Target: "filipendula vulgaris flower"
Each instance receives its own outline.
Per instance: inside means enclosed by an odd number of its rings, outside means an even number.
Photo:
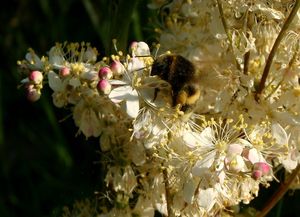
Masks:
[[[133,55],[122,59],[122,55],[114,56],[112,62],[104,61],[99,63],[83,62],[75,57],[69,59],[65,59],[66,53],[58,44],[51,53],[51,64],[48,60],[48,68],[41,73],[48,73],[48,83],[55,93],[66,94],[67,98],[63,98],[67,105],[71,105],[75,122],[81,132],[87,137],[91,136],[100,137],[101,149],[108,160],[106,164],[107,170],[105,181],[110,195],[108,201],[114,200],[114,207],[105,214],[109,216],[117,213],[126,215],[133,214],[154,216],[154,209],[166,215],[172,213],[185,216],[200,216],[216,214],[221,208],[243,201],[247,202],[253,198],[253,194],[257,194],[259,182],[264,184],[272,178],[272,165],[264,149],[264,144],[273,144],[268,146],[269,150],[276,144],[288,144],[288,137],[283,128],[278,127],[281,131],[274,136],[267,134],[270,130],[270,125],[260,127],[257,134],[248,129],[242,117],[236,124],[230,125],[234,120],[206,121],[204,116],[193,114],[184,119],[184,113],[177,108],[172,106],[171,88],[169,83],[149,74],[152,60],[144,43],[137,43],[132,48]],[[42,78],[39,73],[33,73],[29,80],[36,83],[41,82]],[[139,107],[122,106],[122,102],[126,104],[128,100],[132,100]],[[101,85],[103,80],[111,85],[109,91]],[[277,147],[279,163],[284,154],[280,154],[283,149]],[[156,88],[161,89],[153,102]],[[133,198],[137,199],[135,205],[130,207]],[[71,46],[67,50],[74,53]],[[137,113],[132,113],[131,109],[136,109]]]
[[[100,136],[101,149],[106,160],[104,164],[108,172],[105,179],[108,191],[107,202],[112,209],[104,211],[103,216],[129,215],[154,216],[154,209],[168,216],[214,216],[223,209],[241,202],[247,203],[258,194],[259,184],[267,185],[274,177],[273,168],[281,164],[292,170],[298,163],[297,138],[299,110],[297,87],[298,53],[296,43],[287,43],[287,37],[278,49],[280,55],[275,60],[267,77],[267,85],[259,91],[260,80],[271,48],[276,40],[284,21],[290,10],[283,10],[284,3],[280,2],[272,7],[260,0],[255,6],[247,1],[172,1],[165,5],[170,13],[164,17],[164,27],[161,31],[162,54],[170,49],[173,53],[180,53],[192,61],[201,73],[202,96],[193,113],[186,116],[172,101],[172,88],[170,83],[150,74],[153,61],[147,44],[143,42],[134,42],[130,47],[132,55],[124,55],[120,52],[97,63],[93,49],[81,49],[76,45],[57,45],[49,51],[49,56],[43,64],[31,64],[31,66],[41,65],[42,69],[33,69],[48,75],[49,84],[53,91],[54,104],[60,107],[71,105],[75,122],[81,132],[86,136]],[[289,33],[288,38],[297,39],[297,33]],[[262,37],[269,28],[267,37]]]
[[[43,56],[41,60],[35,53],[32,49],[29,49],[29,52],[25,55],[25,60],[21,61],[18,61],[18,64],[22,71],[27,77],[22,80],[21,82],[22,86],[24,86],[26,90],[27,98],[28,100],[33,102],[39,100],[43,86],[43,81],[44,77],[42,72],[40,71],[44,69],[46,62],[46,60]]]

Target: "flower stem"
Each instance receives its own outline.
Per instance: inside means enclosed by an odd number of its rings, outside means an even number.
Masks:
[[[244,75],[248,75],[249,64],[250,58],[250,51],[249,51],[245,53],[244,58],[244,70],[243,68],[244,72]]]
[[[172,199],[170,193],[170,188],[169,184],[167,168],[165,168],[164,170],[163,168],[163,173],[165,188],[166,199],[167,205],[167,214],[168,212],[167,216],[169,217],[173,217],[174,216],[172,212]]]
[[[248,73],[250,58],[250,50],[248,51],[244,54],[244,64],[243,71],[244,75],[247,75]],[[249,13],[250,13],[248,9],[245,16],[244,32],[245,32],[248,39],[250,36],[249,31],[248,33],[249,25],[249,21],[250,17]]]
[[[257,90],[256,91],[256,98],[260,98],[258,96],[260,95],[265,87],[266,80],[270,71],[270,70],[272,63],[274,57],[281,41],[287,30],[294,18],[300,6],[300,0],[296,0],[295,4],[292,10],[284,24],[276,39],[268,57],[259,85]]]
[[[279,188],[275,193],[270,199],[267,203],[267,204],[263,209],[256,217],[263,217],[267,215],[270,211],[284,195],[287,191],[288,191],[289,187],[297,177],[300,171],[300,165],[297,166],[297,167],[289,177],[287,181],[279,187]]]
[[[231,46],[231,49],[233,53],[233,43],[231,35],[224,16],[222,5],[221,6],[220,0],[217,0],[218,9],[220,14],[222,23],[228,39]],[[236,63],[238,69],[241,70],[240,64],[238,63],[237,59],[235,59]]]

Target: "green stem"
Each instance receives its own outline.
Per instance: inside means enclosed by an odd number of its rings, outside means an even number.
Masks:
[[[243,71],[244,69],[244,74],[247,75],[248,75],[249,64],[250,58],[250,51],[249,51],[245,53],[244,58],[244,68]]]
[[[233,51],[233,43],[232,38],[230,34],[229,29],[227,25],[223,11],[222,4],[221,6],[220,0],[217,0],[218,9],[220,14],[222,23],[228,39],[231,47],[232,53]],[[238,70],[241,70],[240,64],[238,62],[236,58],[235,60]]]
[[[256,217],[263,217],[267,215],[270,211],[278,202],[284,195],[289,189],[290,186],[297,177],[300,171],[300,165],[298,165],[298,166],[289,177],[287,181],[279,187],[279,188],[275,193],[270,199],[267,203],[267,204],[263,209]]]
[[[298,39],[297,44],[296,50],[293,55],[293,56],[288,65],[288,66],[285,71],[287,72],[288,71],[291,69],[297,58],[299,51],[299,41]],[[279,87],[280,87],[284,80],[284,76],[281,81],[277,84],[275,88],[273,88],[273,91],[264,99],[267,99],[273,95],[273,92],[274,94]],[[272,81],[268,84],[270,85],[274,82]]]
[[[170,192],[170,188],[168,176],[167,168],[164,168],[163,171],[164,182],[165,186],[165,190],[167,206],[167,215],[168,217],[172,217],[174,216],[172,212],[172,200]]]
[[[300,0],[296,0],[295,4],[290,14],[284,24],[277,38],[276,39],[274,44],[268,57],[259,85],[257,90],[256,91],[256,96],[257,100],[259,97],[258,97],[262,92],[265,87],[266,80],[269,74],[270,70],[273,60],[274,57],[281,41],[283,38],[287,30],[294,18],[300,6]]]

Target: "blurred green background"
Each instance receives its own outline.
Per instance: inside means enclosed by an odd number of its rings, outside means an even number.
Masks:
[[[97,47],[101,57],[108,54],[112,51],[110,39],[117,38],[119,50],[126,50],[130,42],[134,40],[143,40],[150,43],[154,41],[153,24],[148,17],[155,17],[155,12],[147,10],[147,0],[100,0],[96,1],[88,0],[38,0],[34,1],[26,0],[10,0],[6,6],[1,6],[0,46],[1,50],[0,73],[0,211],[0,217],[19,217],[60,216],[63,205],[72,205],[75,200],[93,196],[95,191],[99,190],[102,184],[101,167],[98,162],[100,157],[96,152],[99,148],[98,138],[86,140],[82,135],[75,137],[77,130],[71,117],[63,121],[70,113],[69,111],[55,108],[51,101],[51,92],[45,87],[41,100],[35,103],[27,102],[23,89],[17,89],[21,78],[16,65],[17,60],[23,59],[29,47],[33,48],[38,55],[43,55],[57,42],[69,41],[74,42],[86,41]],[[286,196],[269,216],[300,216],[299,200],[300,196],[297,191],[293,196]],[[260,208],[276,188],[276,185],[252,203]]]

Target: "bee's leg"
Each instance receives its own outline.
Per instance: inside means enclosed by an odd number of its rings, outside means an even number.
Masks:
[[[155,88],[154,91],[154,96],[152,100],[153,103],[156,99],[158,95],[159,90],[160,92],[159,88]]]

